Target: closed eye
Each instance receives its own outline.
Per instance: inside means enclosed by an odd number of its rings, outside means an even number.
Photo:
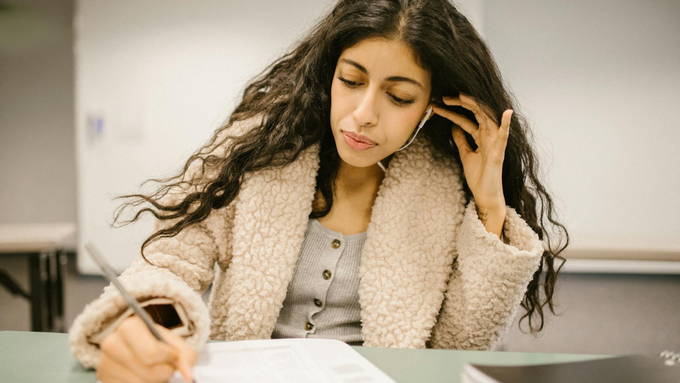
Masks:
[[[387,93],[396,105],[401,106],[405,106],[410,104],[414,104],[415,100],[406,100],[398,97],[388,92],[389,93]],[[338,79],[344,83],[347,87],[351,88],[355,88],[364,84],[357,82],[345,79],[345,78],[338,76]]]
[[[348,87],[353,88],[358,86],[361,85],[360,83],[348,80],[342,77],[338,77],[338,79],[347,85]]]
[[[392,94],[388,93],[395,102],[396,103],[399,105],[407,105],[412,104],[416,101],[414,100],[408,100],[402,99]]]

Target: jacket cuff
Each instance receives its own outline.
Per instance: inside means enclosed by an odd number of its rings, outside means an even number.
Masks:
[[[140,301],[140,308],[143,308],[154,322],[169,329],[172,332],[182,337],[187,338],[195,332],[193,322],[189,320],[182,305],[176,302],[166,298],[152,298],[145,301]],[[88,342],[100,345],[107,336],[114,332],[121,323],[129,317],[136,313],[130,306],[124,313],[119,316],[106,321],[101,325],[103,328],[101,332],[94,334],[88,338]],[[167,325],[158,320],[164,319],[157,309],[160,306],[170,306],[175,312],[176,317],[172,318],[166,317],[169,321]],[[150,314],[150,312],[155,314],[156,318]]]
[[[161,297],[170,299],[183,307],[195,330],[193,334],[185,338],[186,343],[193,348],[197,349],[207,341],[210,331],[210,320],[208,310],[200,295],[177,276],[168,270],[149,265],[144,259],[138,258],[129,269],[124,272],[118,279],[127,291],[140,302],[153,298]],[[86,306],[84,310],[75,320],[69,331],[69,340],[72,353],[85,367],[98,368],[100,352],[99,346],[90,342],[90,337],[102,331],[106,323],[110,323],[111,319],[119,316],[129,307],[114,286],[110,283],[99,298]]]
[[[505,275],[514,276],[516,281],[528,281],[539,266],[544,249],[542,243],[536,234],[513,208],[506,206],[506,217],[503,229],[504,242],[494,234],[488,232],[478,217],[474,200],[468,204],[461,227],[458,246],[459,250],[458,262],[474,264],[473,268],[494,268],[481,275]]]

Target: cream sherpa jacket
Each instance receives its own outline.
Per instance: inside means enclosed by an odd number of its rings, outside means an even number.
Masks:
[[[507,244],[487,232],[477,216],[473,201],[466,208],[460,168],[452,159],[438,156],[424,139],[417,139],[408,149],[396,153],[387,170],[374,205],[361,260],[359,292],[364,346],[414,348],[492,349],[512,322],[528,284],[539,264],[543,248],[537,236],[514,210],[508,207],[504,230]],[[195,325],[195,333],[185,339],[189,344],[198,348],[209,338],[219,340],[242,340],[270,338],[292,277],[304,237],[315,192],[315,180],[319,166],[318,145],[308,149],[293,163],[285,167],[260,171],[246,178],[238,196],[229,206],[212,212],[205,221],[185,229],[175,237],[159,240],[148,247],[146,254],[155,267],[138,258],[120,277],[121,283],[139,300],[166,296],[182,305]],[[70,342],[73,353],[86,367],[97,367],[99,360],[99,347],[88,342],[88,337],[100,331],[105,320],[118,315],[126,308],[124,301],[112,286],[108,286],[100,298],[89,304],[77,318],[70,331]],[[213,282],[208,308],[203,302],[200,295]]]

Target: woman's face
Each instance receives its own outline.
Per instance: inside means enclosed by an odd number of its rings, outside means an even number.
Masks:
[[[431,87],[430,74],[416,63],[412,50],[402,42],[380,38],[371,38],[363,40],[342,52],[337,63],[331,88],[331,110],[330,121],[338,152],[342,160],[348,164],[357,167],[368,167],[387,157],[404,145],[423,117],[430,101]]]

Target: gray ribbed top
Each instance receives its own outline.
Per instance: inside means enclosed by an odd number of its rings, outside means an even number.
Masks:
[[[294,274],[271,338],[333,338],[355,345],[362,345],[359,297],[358,293],[359,283],[359,270],[362,248],[366,238],[366,233],[345,236],[327,228],[315,219],[310,219]]]

